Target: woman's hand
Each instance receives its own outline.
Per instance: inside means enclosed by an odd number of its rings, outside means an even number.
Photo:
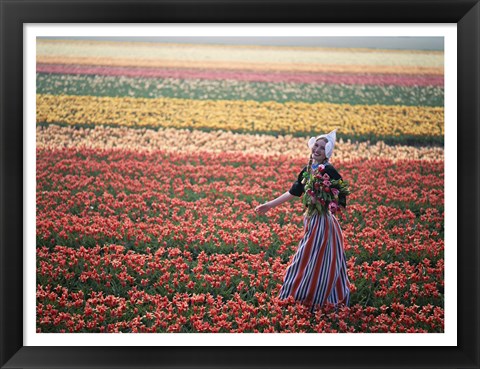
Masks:
[[[255,208],[255,212],[261,215],[265,214],[267,211],[291,199],[295,197],[295,196],[291,194],[290,195],[289,191],[286,192],[275,199],[268,202],[264,204],[260,205]]]
[[[265,214],[267,211],[271,209],[271,206],[266,203],[261,205],[260,205],[255,208],[255,212],[261,215]]]

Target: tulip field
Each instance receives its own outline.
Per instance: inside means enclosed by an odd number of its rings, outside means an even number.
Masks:
[[[235,333],[332,332],[375,333],[444,332],[444,59],[442,51],[358,49],[281,46],[191,44],[37,39],[36,88],[36,332],[132,332]],[[351,294],[350,306],[336,309],[328,305],[314,312],[294,301],[277,299],[283,278],[303,233],[303,211],[301,199],[295,199],[258,216],[255,207],[287,191],[308,161],[308,138],[337,128],[337,141],[331,161],[351,187],[346,210],[338,216],[344,235]]]

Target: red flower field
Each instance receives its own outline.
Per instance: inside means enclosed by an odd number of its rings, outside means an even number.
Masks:
[[[273,209],[269,216],[257,216],[253,210],[256,205],[287,190],[304,164],[302,160],[287,160],[282,156],[266,159],[260,156],[225,154],[140,153],[123,150],[64,149],[60,150],[37,150],[37,330],[43,332],[410,332],[442,332],[444,328],[443,305],[444,244],[443,237],[443,161],[398,161],[382,160],[335,162],[336,166],[350,182],[352,193],[349,197],[347,211],[339,216],[344,232],[352,294],[351,307],[336,311],[328,307],[313,314],[292,301],[280,301],[276,298],[285,270],[301,236],[303,207],[300,200]]]

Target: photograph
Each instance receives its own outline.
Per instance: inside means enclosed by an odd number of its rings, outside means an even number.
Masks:
[[[0,268],[0,367],[157,368],[301,368],[370,367],[375,368],[480,367],[478,348],[478,230],[479,54],[479,1],[371,4],[362,1],[340,15],[335,3],[301,4],[289,14],[283,2],[251,4],[219,2],[215,11],[207,2],[172,4],[162,1],[140,4],[135,14],[131,0],[114,7],[108,1],[53,4],[43,1],[17,4],[1,0],[5,15],[1,40],[1,79]]]
[[[202,333],[331,333],[411,333],[444,332],[444,54],[442,37],[420,38],[383,37],[293,38],[181,38],[39,38],[36,45],[36,333],[163,332]]]

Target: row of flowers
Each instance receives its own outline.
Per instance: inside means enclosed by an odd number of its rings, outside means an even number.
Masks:
[[[75,292],[64,286],[37,286],[37,316],[39,316],[37,332],[230,332],[316,332],[320,333],[349,332],[396,332],[405,333],[442,331],[444,324],[444,310],[440,307],[429,304],[423,306],[394,303],[390,306],[366,307],[356,304],[350,308],[334,309],[327,307],[312,316],[306,309],[287,300],[281,301],[270,297],[264,292],[254,292],[256,304],[245,301],[239,293],[235,293],[229,298],[209,293],[177,293],[170,299],[158,294],[150,294],[133,287],[122,297],[95,291],[86,292],[81,291]]]
[[[186,79],[228,80],[275,83],[279,82],[292,83],[314,83],[360,85],[393,85],[406,87],[411,86],[429,86],[444,87],[444,75],[416,74],[368,74],[362,73],[352,74],[344,73],[340,74],[330,73],[297,73],[273,71],[265,71],[261,72],[248,70],[223,70],[213,69],[209,70],[201,69],[173,68],[154,68],[102,66],[94,65],[59,64],[37,64],[37,73],[81,75],[119,76],[142,78],[163,78]]]
[[[443,87],[428,86],[424,87],[412,86],[382,86],[360,85],[323,84],[303,84],[283,82],[253,82],[234,80],[190,79],[159,79],[106,76],[42,74],[37,74],[37,94],[103,96],[116,97],[127,96],[143,98],[170,98],[212,100],[244,100],[285,102],[289,101],[313,103],[320,102],[349,104],[354,105],[395,105],[418,106],[444,106],[444,92]]]
[[[351,193],[346,213],[340,216],[344,234],[352,292],[352,308],[332,315],[313,316],[291,301],[284,306],[275,299],[285,269],[297,246],[302,227],[301,215],[303,211],[301,201],[288,203],[272,210],[269,216],[256,216],[253,210],[256,205],[286,191],[305,162],[301,159],[286,161],[281,157],[272,157],[266,160],[260,156],[229,154],[143,152],[119,150],[62,149],[37,151],[37,322],[39,331],[171,331],[198,332],[219,331],[343,331],[370,332],[443,331],[443,162],[372,160],[367,163],[362,160],[334,163],[344,177],[351,179]],[[95,303],[95,296],[109,298]],[[210,306],[211,297],[218,302],[216,306]],[[258,308],[244,316],[249,307]]]
[[[445,74],[443,67],[404,66],[400,65],[389,66],[377,65],[339,65],[335,64],[277,63],[239,62],[229,62],[214,60],[207,61],[189,60],[136,59],[127,57],[111,58],[106,58],[79,56],[51,56],[37,55],[36,60],[38,64],[66,64],[92,66],[125,67],[158,68],[181,68],[206,70],[246,70],[266,72],[317,73],[384,74],[429,75],[433,75],[437,76]]]
[[[53,124],[38,125],[36,129],[36,142],[38,148],[60,149],[66,147],[70,148],[117,149],[140,151],[153,151],[160,150],[195,154],[199,152],[248,154],[268,157],[272,156],[297,159],[309,156],[306,143],[309,137],[294,137],[290,135],[281,136],[234,133],[222,130],[206,132],[205,131],[167,128],[151,129],[139,129],[124,127],[95,126],[91,128],[64,126]],[[444,152],[443,147],[417,147],[401,145],[390,146],[380,141],[373,144],[369,142],[353,142],[340,138],[340,134],[335,146],[335,160],[346,161],[357,159],[386,159],[394,161],[401,160],[443,160]]]
[[[409,107],[405,106],[361,105],[290,102],[285,103],[245,101],[173,99],[163,98],[153,99],[122,97],[106,97],[51,95],[37,95],[37,123],[64,123],[72,125],[95,124],[141,127],[203,128],[250,132],[290,134],[316,134],[319,130],[324,131],[337,128],[345,135],[368,135],[401,137],[405,135],[443,138],[444,130],[444,109],[439,107]]]
[[[206,62],[214,60],[226,62],[255,63],[296,64],[353,65],[386,66],[416,66],[443,68],[444,60],[443,52],[436,51],[412,52],[407,50],[394,52],[379,50],[374,51],[358,49],[330,49],[310,47],[260,47],[224,45],[178,44],[106,42],[98,41],[94,42],[75,40],[61,41],[37,40],[36,56],[52,56],[87,57],[99,59],[106,58],[129,58],[135,60],[166,60]]]

